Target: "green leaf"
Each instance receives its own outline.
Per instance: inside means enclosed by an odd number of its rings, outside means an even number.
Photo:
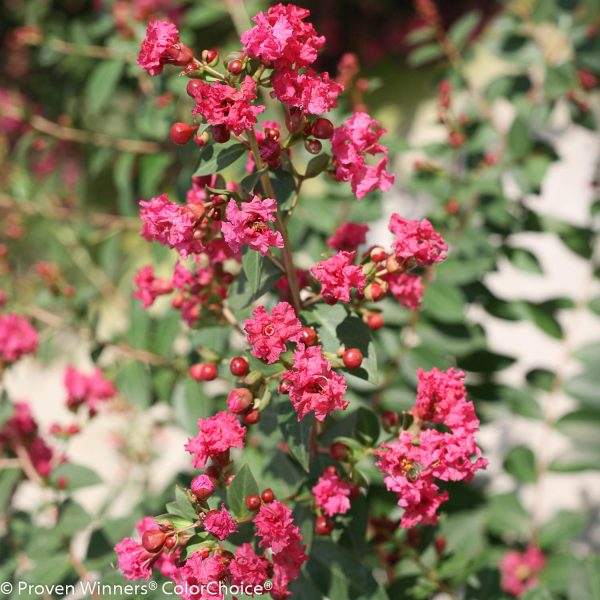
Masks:
[[[60,535],[68,538],[79,532],[81,532],[91,523],[91,518],[82,506],[73,501],[69,500],[61,506],[60,517],[55,529]]]
[[[600,369],[586,371],[567,380],[564,387],[566,392],[572,397],[580,401],[582,405],[590,407],[600,408]]]
[[[229,486],[227,490],[227,503],[230,510],[237,519],[244,519],[248,517],[252,514],[248,509],[245,502],[247,495],[259,495],[259,489],[255,479],[248,465],[243,465],[237,473]]]
[[[507,454],[504,461],[504,469],[519,481],[524,482],[536,482],[536,473],[535,456],[532,450],[524,446],[514,446]]]
[[[344,548],[337,545],[330,541],[316,539],[313,543],[309,560],[306,569],[312,581],[324,596],[337,600],[386,600],[387,596],[384,590],[378,585],[369,569],[359,562],[357,558]]]
[[[197,422],[199,418],[206,418],[213,415],[213,402],[211,398],[208,398],[202,385],[189,377],[187,377],[177,382],[173,394],[172,400],[174,415],[177,422],[187,434],[194,436],[198,433],[198,426]]]
[[[590,301],[588,305],[590,310],[595,313],[595,314],[600,316],[600,296],[590,300]]]
[[[122,60],[104,60],[98,62],[91,74],[86,85],[85,95],[86,105],[91,114],[96,114],[107,104],[110,99],[114,97],[114,92],[123,72],[125,64]]]
[[[310,160],[306,168],[306,172],[304,176],[305,179],[313,178],[317,176],[326,169],[329,163],[329,156],[326,154],[321,154],[316,156]]]
[[[197,513],[186,492],[183,488],[176,486],[175,491],[175,502],[171,502],[166,505],[167,510],[170,515],[174,515],[180,517],[185,520],[190,524],[197,520]]]
[[[531,149],[533,145],[533,142],[530,136],[528,123],[523,117],[517,116],[514,120],[509,131],[507,140],[508,142],[508,147],[514,159],[519,159],[524,157]]]
[[[526,535],[530,522],[530,517],[523,507],[514,493],[508,493],[491,497],[485,510],[485,516],[487,528],[494,534],[501,536],[512,535],[519,537]]]
[[[22,477],[22,471],[17,468],[4,468],[0,473],[0,514],[4,514],[7,506],[11,499],[14,488]]]
[[[246,152],[246,148],[243,144],[233,141],[222,144],[218,144],[210,143],[201,150],[198,166],[193,176],[205,176],[214,174],[219,172],[238,161]]]
[[[168,168],[174,159],[172,155],[165,153],[143,155],[138,161],[140,193],[142,197],[149,197],[153,195],[163,179]]]
[[[548,548],[561,542],[570,540],[576,537],[585,531],[590,520],[590,515],[584,512],[563,510],[554,515],[551,520],[542,526],[539,531],[537,541],[542,549]]]
[[[466,305],[466,299],[458,287],[446,284],[436,281],[426,289],[423,298],[423,310],[432,319],[446,323],[454,323],[463,322]]]
[[[546,369],[538,368],[529,371],[526,375],[527,380],[530,385],[538,389],[546,391],[550,391],[555,382],[556,374]]]
[[[585,408],[571,412],[565,415],[558,420],[555,425],[556,429],[573,440],[579,448],[585,447],[600,450],[600,437],[597,435],[600,427],[600,411],[589,408]]]
[[[596,447],[575,447],[561,452],[559,456],[553,460],[549,466],[549,470],[553,472],[564,473],[577,473],[592,470],[596,470],[600,469],[600,448]]]
[[[459,48],[463,46],[468,40],[470,36],[478,26],[481,20],[481,17],[478,11],[473,11],[467,13],[458,19],[452,26],[448,32],[449,37],[455,46]]]
[[[278,410],[278,420],[283,439],[287,445],[290,453],[299,463],[306,472],[309,472],[310,450],[311,435],[314,421],[313,415],[308,415],[299,422],[297,414],[287,396],[282,396],[277,406]]]
[[[73,490],[96,485],[102,483],[102,479],[91,469],[85,466],[71,463],[64,463],[55,468],[50,478],[54,486],[57,486],[57,483],[60,478],[66,478],[66,490]]]
[[[242,270],[231,287],[227,302],[232,310],[236,311],[247,307],[255,300],[271,290],[276,282],[282,274],[278,267],[255,251],[245,247],[242,257]]]
[[[65,553],[48,556],[41,560],[37,561],[33,568],[24,574],[24,579],[28,582],[35,585],[43,585],[50,586],[58,583],[62,581],[72,569],[69,555]]]
[[[439,44],[435,42],[418,47],[409,54],[407,61],[408,65],[412,67],[417,67],[441,58],[443,55],[443,50]]]
[[[115,378],[117,386],[122,394],[131,402],[141,408],[147,408],[151,402],[151,381],[148,367],[144,364],[138,361],[124,363],[118,370]]]
[[[522,248],[515,248],[507,247],[505,250],[507,257],[514,266],[521,270],[537,273],[543,273],[542,267],[537,257],[529,250]]]
[[[374,412],[364,407],[360,407],[356,412],[356,421],[354,433],[356,438],[369,446],[373,446],[377,443],[380,433],[380,425],[378,417],[376,416]]]

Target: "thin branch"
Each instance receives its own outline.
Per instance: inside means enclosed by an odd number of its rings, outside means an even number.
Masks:
[[[284,245],[282,249],[283,266],[290,286],[290,300],[297,314],[301,312],[301,303],[298,285],[287,228],[282,218],[281,213],[278,206],[276,214],[276,228],[281,233]],[[260,155],[257,139],[253,130],[248,130],[248,137],[251,150],[254,156],[258,171],[265,170],[261,176],[261,180],[264,190],[268,197],[276,199],[276,195],[264,163]]]
[[[138,154],[156,154],[162,150],[162,146],[156,142],[113,137],[99,132],[91,132],[59,124],[39,115],[32,115],[28,117],[22,110],[15,106],[5,105],[4,110],[6,116],[27,121],[33,129],[50,136],[64,141],[113,148],[120,151]]]

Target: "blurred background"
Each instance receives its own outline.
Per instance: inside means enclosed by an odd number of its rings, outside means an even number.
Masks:
[[[364,107],[386,127],[397,184],[384,198],[364,199],[355,216],[372,221],[370,242],[387,240],[387,222],[392,211],[413,218],[428,216],[447,235],[454,252],[425,296],[422,319],[411,330],[405,380],[383,394],[383,405],[398,410],[408,399],[413,368],[454,364],[469,371],[470,393],[484,422],[480,442],[491,463],[480,484],[504,516],[486,524],[493,535],[521,535],[525,512],[540,524],[560,512],[580,549],[600,549],[600,295],[598,243],[600,148],[597,120],[600,116],[600,8],[597,2],[568,0],[459,1],[321,0],[295,3],[309,8],[317,31],[328,38],[318,66],[347,81],[347,91],[339,112]],[[96,360],[115,380],[121,396],[64,447],[68,457],[94,470],[104,483],[81,489],[76,498],[90,511],[116,519],[129,514],[149,490],[160,495],[178,472],[189,467],[182,446],[203,409],[197,405],[221,390],[175,379],[167,367],[190,349],[177,314],[161,301],[147,315],[131,297],[134,270],[149,262],[168,265],[167,252],[139,238],[137,200],[165,193],[184,200],[195,164],[196,146],[176,147],[167,140],[171,123],[190,120],[191,102],[185,93],[185,77],[148,77],[134,62],[148,19],[166,17],[177,23],[183,40],[194,49],[236,50],[249,16],[270,5],[265,1],[84,0],[4,0],[0,12],[3,59],[0,69],[0,285],[8,308],[30,315],[42,333],[42,351],[8,371],[3,382],[12,398],[28,398],[42,426],[69,419],[62,377],[66,364],[89,370]],[[343,210],[343,204],[328,187],[310,187],[305,229],[294,232],[298,240],[328,233]],[[411,316],[399,308],[387,341],[393,350]],[[25,508],[38,504],[38,490],[23,485],[17,501]],[[445,81],[451,88],[450,110],[442,98]],[[307,241],[304,262],[310,265],[312,246]],[[330,218],[328,199],[337,202]]]

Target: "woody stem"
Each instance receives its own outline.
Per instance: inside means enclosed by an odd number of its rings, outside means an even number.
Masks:
[[[290,243],[287,230],[278,206],[276,214],[276,220],[275,224],[277,229],[281,234],[284,244],[282,250],[283,265],[290,288],[290,299],[296,313],[299,314],[301,310],[301,304],[299,291]],[[261,182],[265,193],[268,197],[276,200],[275,193],[265,165],[260,155],[257,139],[253,130],[248,130],[248,139],[256,164],[258,170],[264,171],[261,177]]]

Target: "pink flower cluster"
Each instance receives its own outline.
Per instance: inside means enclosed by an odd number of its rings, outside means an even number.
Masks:
[[[344,410],[348,405],[348,401],[343,399],[347,388],[344,377],[333,370],[328,360],[323,356],[322,347],[318,345],[308,347],[300,343],[294,354],[294,360],[293,369],[286,371],[283,375],[283,379],[287,379],[291,385],[289,392],[290,399],[298,415],[298,420],[302,419],[310,412],[314,412],[316,419],[322,422],[333,410]]]
[[[376,189],[387,191],[392,187],[395,177],[386,171],[388,149],[377,142],[386,131],[379,126],[378,122],[370,117],[366,112],[356,112],[333,132],[332,147],[336,178],[340,181],[349,181],[353,192],[359,200],[372,191]],[[379,154],[383,154],[375,166],[367,164],[367,158]]]
[[[424,290],[421,276],[408,273],[393,273],[384,276],[384,280],[388,283],[390,292],[399,303],[413,311],[417,311],[420,306]]]
[[[277,67],[307,67],[316,61],[318,51],[325,42],[325,38],[317,35],[312,24],[303,22],[310,14],[309,10],[290,4],[278,4],[269,8],[266,14],[261,12],[252,19],[256,24],[253,28],[243,33],[241,39],[245,54]]]
[[[318,51],[325,41],[324,37],[317,35],[312,24],[303,22],[310,14],[308,10],[292,5],[277,4],[264,13],[259,13],[254,19],[256,26],[242,34],[241,39],[246,54],[263,62],[267,66],[275,68],[272,77],[273,91],[271,95],[290,107],[299,108],[303,113],[320,114],[327,112],[337,105],[336,99],[343,90],[343,86],[329,78],[328,73],[318,73],[308,67],[316,61]]]
[[[87,375],[75,369],[74,367],[68,366],[65,371],[64,378],[64,384],[67,391],[67,407],[71,410],[75,410],[80,406],[85,404],[91,416],[96,414],[101,404],[106,401],[116,396],[117,391],[114,385],[110,380],[106,379],[100,369],[95,369],[91,375]]]
[[[327,239],[327,244],[335,250],[348,252],[355,251],[361,245],[366,244],[366,235],[369,229],[368,225],[363,223],[345,222],[337,229],[333,235]]]
[[[325,300],[329,302],[341,301],[346,302],[350,301],[351,288],[356,288],[360,294],[366,285],[366,277],[361,266],[354,265],[355,252],[340,251],[332,257],[316,264],[310,271],[316,279],[321,282],[322,286],[321,292]]]
[[[274,499],[272,502],[263,504],[254,520],[257,534],[262,538],[258,545],[264,548],[270,548],[273,562],[273,588],[271,592],[273,597],[284,598],[290,595],[287,589],[290,582],[297,578],[302,565],[308,558],[306,554],[299,527],[293,524],[292,512],[289,507]]]
[[[274,72],[272,78],[273,90],[270,94],[288,106],[298,108],[304,113],[316,115],[326,113],[337,106],[337,98],[343,90],[343,86],[330,78],[328,73],[318,73],[311,69],[307,69],[302,72],[296,70],[285,69]]]
[[[488,465],[474,439],[479,425],[472,403],[467,401],[464,383],[464,373],[450,369],[446,372],[435,369],[430,372],[417,371],[419,380],[416,405],[412,412],[420,429],[416,435],[408,431],[402,431],[397,441],[383,444],[376,453],[378,468],[386,475],[384,479],[387,489],[398,493],[398,505],[404,509],[401,522],[402,527],[410,528],[418,524],[433,525],[439,517],[436,509],[449,498],[446,491],[440,491],[436,481],[468,481],[472,479],[476,471]],[[442,424],[451,431],[439,431],[434,428],[425,428],[425,422]]]
[[[156,277],[152,265],[147,265],[138,270],[134,278],[134,282],[138,289],[133,293],[133,297],[142,301],[143,308],[147,308],[151,306],[156,298],[162,295],[168,294],[173,291],[173,285],[171,281],[164,278]]]
[[[221,226],[224,239],[235,254],[239,253],[244,244],[248,245],[251,249],[260,252],[263,256],[268,253],[270,247],[283,248],[283,239],[281,233],[270,228],[268,224],[276,220],[275,215],[277,208],[276,200],[267,198],[262,201],[257,195],[249,202],[242,202],[240,208],[234,199],[230,200],[227,206],[226,213],[227,221],[223,221]]]
[[[52,449],[39,434],[38,425],[31,412],[29,404],[24,401],[18,401],[13,404],[14,412],[0,429],[0,454],[6,449],[16,452],[18,448],[23,448],[27,454],[36,472],[42,477],[48,477],[52,471],[55,456]]]
[[[224,410],[211,417],[198,420],[199,433],[194,438],[190,438],[185,447],[186,451],[193,455],[193,467],[198,468],[204,468],[209,458],[215,457],[227,452],[232,448],[242,448],[244,444],[244,439],[246,432],[246,428],[241,426],[236,416]]]
[[[300,341],[303,328],[291,305],[286,302],[280,302],[273,309],[270,315],[263,305],[258,307],[253,311],[253,318],[244,320],[244,329],[247,334],[248,341],[252,347],[252,354],[257,358],[266,360],[270,364],[276,362],[285,350],[287,341]]]
[[[220,315],[223,301],[227,298],[229,286],[233,280],[233,276],[224,270],[221,264],[214,258],[214,264],[204,267],[197,267],[190,271],[179,262],[175,266],[172,281],[173,287],[177,292],[171,304],[180,311],[182,318],[189,326],[193,326],[203,315],[203,311],[213,317]],[[223,256],[217,258],[222,260],[227,254],[228,246],[220,250]],[[210,246],[215,249],[215,243]],[[212,240],[216,242],[220,240]]]
[[[35,353],[38,347],[38,335],[36,331],[30,323],[25,317],[11,313],[0,315],[0,363],[11,363],[15,362],[25,355]]]
[[[149,241],[156,241],[169,247],[177,249],[181,257],[185,258],[191,254],[197,254],[203,250],[203,245],[195,236],[195,230],[196,220],[193,215],[193,211],[168,200],[166,193],[149,201],[140,201],[141,210],[139,214],[144,224],[140,235]]]
[[[395,237],[393,245],[395,255],[403,268],[410,268],[418,266],[430,265],[446,259],[446,252],[448,248],[441,235],[435,231],[431,223],[426,219],[420,220],[407,220],[397,214],[392,214],[388,227]]]
[[[515,550],[511,550],[504,555],[500,562],[501,580],[500,584],[503,591],[515,597],[519,597],[528,590],[535,587],[539,581],[539,574],[544,569],[546,562],[545,557],[539,548],[530,544],[524,552],[519,552]]]
[[[256,106],[252,104],[256,97],[256,83],[251,77],[246,76],[239,89],[220,82],[210,84],[199,80],[194,90],[194,98],[197,104],[191,113],[202,115],[208,124],[215,126],[224,126],[227,130],[239,135],[245,130],[252,130],[257,123],[257,115],[264,111],[265,106]]]
[[[189,48],[180,42],[178,30],[174,24],[166,21],[153,20],[148,25],[145,38],[142,42],[139,56],[137,62],[139,66],[147,71],[151,75],[157,75],[162,72],[164,64],[173,64],[183,66],[190,62],[193,58],[193,54]]]
[[[223,503],[220,510],[212,510],[207,513],[204,522],[204,528],[210,533],[220,540],[224,540],[237,530],[237,524]]]
[[[350,504],[351,488],[350,484],[341,480],[336,472],[332,472],[328,468],[316,484],[312,489],[316,502],[316,506],[322,510],[325,515],[329,516],[333,516],[337,514],[345,514],[350,508]]]

